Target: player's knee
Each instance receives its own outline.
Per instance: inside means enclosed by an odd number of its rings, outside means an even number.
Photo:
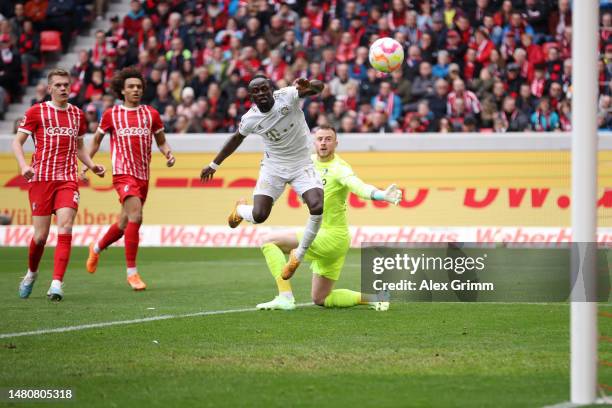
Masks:
[[[46,243],[49,231],[47,230],[45,231],[39,232],[35,232],[34,237],[33,235],[33,240],[36,245],[45,245]]]
[[[143,219],[142,214],[143,213],[135,213],[128,216],[128,221],[134,223],[141,224]]]
[[[260,209],[256,209],[254,208],[252,213],[254,222],[257,223],[262,223],[267,219],[269,215],[269,211],[264,210]]]
[[[309,211],[311,215],[322,215],[323,213],[323,202],[321,201],[315,203],[310,206]]]

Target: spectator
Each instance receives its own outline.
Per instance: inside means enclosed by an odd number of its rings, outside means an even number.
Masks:
[[[27,76],[27,80],[28,84],[33,83],[33,65],[39,62],[40,56],[40,37],[39,33],[35,31],[32,22],[26,19],[23,23],[23,29],[19,37],[18,46],[22,62],[25,67],[25,71]]]
[[[48,0],[30,0],[25,3],[24,8],[24,13],[25,17],[29,19],[39,27],[36,28],[40,29],[39,25],[45,21],[47,14],[48,4]]]
[[[520,88],[518,97],[516,103],[517,107],[526,115],[530,117],[533,112],[535,108],[535,96],[532,95],[530,86],[526,83],[522,83]]]
[[[402,105],[406,110],[408,107],[408,105],[411,100],[411,84],[408,80],[403,77],[403,73],[401,69],[397,69],[391,73],[391,86],[394,93],[399,96]]]
[[[448,69],[450,61],[448,52],[445,50],[440,50],[437,55],[437,64],[432,67],[432,76],[437,79],[440,78],[445,78],[448,74]]]
[[[140,1],[136,0],[132,0],[130,3],[130,10],[124,18],[123,21],[123,27],[128,38],[132,38],[136,37],[141,29],[142,20],[144,19],[145,13],[141,6]]]
[[[10,40],[6,35],[0,36],[0,88],[2,88],[1,102],[3,106],[0,107],[0,113],[5,113],[4,100],[4,92],[8,93],[12,99],[16,98],[21,92],[20,82],[21,78],[21,59],[19,54],[16,49],[11,49]]]
[[[503,103],[503,109],[499,115],[501,119],[503,128],[507,131],[512,132],[520,132],[524,131],[528,128],[529,124],[529,120],[525,114],[519,110],[516,106],[516,101],[514,97],[510,96],[505,96]]]
[[[441,78],[436,81],[434,87],[435,91],[434,95],[429,98],[429,102],[428,106],[434,117],[434,119],[439,120],[447,114],[448,107],[447,109],[449,85],[447,81]]]
[[[458,113],[454,110],[454,100],[459,98],[463,100],[463,110],[467,113],[471,113],[476,115],[480,113],[481,109],[480,102],[477,96],[471,91],[465,89],[465,85],[464,81],[460,79],[453,80],[453,90],[448,96],[448,113],[451,115]]]
[[[356,117],[353,116],[347,113],[342,117],[341,122],[340,129],[338,129],[339,134],[340,133],[355,133],[359,130],[356,127]]]
[[[172,99],[170,95],[169,89],[167,83],[162,82],[157,85],[157,95],[155,99],[150,104],[159,112],[165,112],[167,105],[175,105],[175,103]]]
[[[342,118],[345,113],[345,106],[343,101],[338,100],[334,102],[332,110],[327,116],[328,121],[330,126],[336,129],[340,128]]]
[[[271,49],[276,48],[283,40],[285,30],[282,19],[278,15],[274,15],[270,21],[270,26],[265,30],[264,37]]]
[[[38,104],[36,103],[41,103],[49,99],[47,93],[47,87],[44,81],[41,81],[36,85],[35,90],[35,94],[34,98],[31,99],[30,104],[33,105]]]
[[[189,119],[190,123],[194,122],[195,117],[199,114],[197,105],[195,103],[195,95],[194,90],[190,87],[186,87],[182,89],[181,98],[181,103],[177,106],[176,111],[179,116],[183,115]]]
[[[184,44],[182,39],[178,37],[171,40],[171,49],[166,53],[165,57],[168,63],[170,70],[175,70],[180,69],[183,65],[184,61],[192,58],[192,54],[190,50],[184,48]]]
[[[559,115],[559,122],[560,130],[567,132],[571,131],[572,128],[571,123],[571,103],[567,100],[563,100],[560,104],[558,109]]]
[[[559,119],[558,114],[550,109],[550,105],[549,101],[547,97],[542,97],[539,102],[536,111],[532,114],[531,119],[531,124],[534,130],[539,132],[544,131],[553,131],[559,129]]]
[[[342,63],[337,66],[336,71],[336,77],[328,84],[331,94],[337,97],[346,97],[347,93],[347,87],[351,84],[358,85],[358,82],[356,80],[349,77],[349,68],[346,63]]]
[[[424,98],[428,98],[432,96],[434,92],[433,87],[434,83],[434,79],[432,75],[432,71],[431,66],[428,62],[421,62],[419,69],[419,74],[412,83],[412,99],[416,100]]]
[[[367,78],[358,84],[359,88],[359,99],[362,101],[370,101],[374,96],[378,94],[380,83],[381,82],[377,75],[376,70],[370,67],[367,71]]]
[[[389,121],[389,126],[395,126],[400,118],[402,111],[401,101],[398,95],[393,92],[390,82],[383,81],[380,86],[379,93],[372,99],[371,103],[375,110],[382,110],[385,114]]]
[[[569,0],[558,0],[558,8],[550,13],[548,21],[549,33],[553,38],[559,39],[564,31],[566,26],[572,26],[572,17]]]

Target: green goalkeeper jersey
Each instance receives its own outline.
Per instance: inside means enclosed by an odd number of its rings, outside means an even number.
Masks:
[[[332,160],[325,162],[320,162],[316,154],[312,156],[313,162],[322,180],[324,187],[324,202],[323,219],[321,228],[336,230],[336,232],[345,231],[348,235],[347,204],[347,200],[349,192],[353,192],[360,197],[366,199],[371,199],[371,194],[376,188],[366,184],[355,175],[350,165],[337,154],[335,154]]]

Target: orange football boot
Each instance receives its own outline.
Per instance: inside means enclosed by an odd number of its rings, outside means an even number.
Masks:
[[[281,275],[282,279],[287,280],[291,278],[292,277],[299,266],[300,265],[300,261],[298,259],[295,255],[296,250],[294,248],[290,253],[288,262],[287,262],[283,268],[282,273]]]
[[[228,225],[232,228],[236,228],[243,220],[243,219],[239,214],[238,216],[237,209],[238,205],[243,205],[247,204],[247,203],[246,199],[242,198],[236,202],[234,207],[231,213],[228,217]]]
[[[92,274],[96,272],[99,259],[99,254],[94,251],[94,243],[92,242],[89,247],[89,255],[86,262],[86,271]]]
[[[146,289],[146,285],[142,280],[139,274],[137,273],[127,277],[127,281],[128,283],[134,291],[141,291]]]

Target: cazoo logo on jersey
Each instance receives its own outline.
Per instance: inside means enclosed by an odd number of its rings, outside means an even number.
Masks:
[[[44,131],[46,136],[68,136],[77,137],[78,133],[77,129],[69,127],[45,127]]]
[[[147,128],[142,128],[135,127],[131,128],[121,128],[117,130],[117,135],[120,136],[148,136],[149,134],[149,129]]]

